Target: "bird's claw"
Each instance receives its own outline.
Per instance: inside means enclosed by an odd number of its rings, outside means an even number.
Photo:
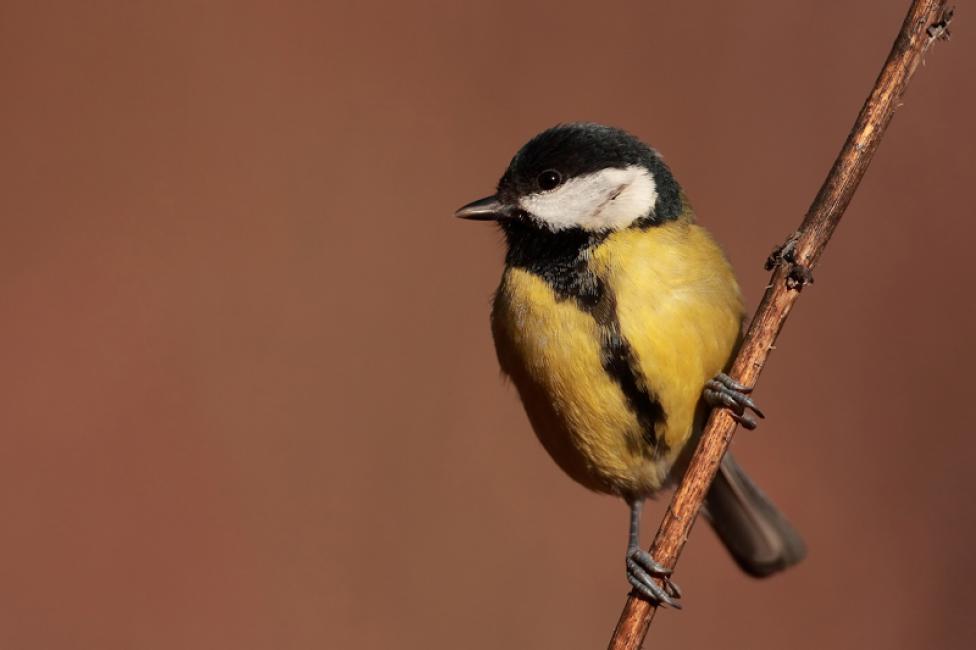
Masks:
[[[626,560],[627,568],[627,577],[635,592],[656,605],[665,605],[681,610],[681,605],[678,601],[681,596],[681,589],[670,580],[671,570],[655,561],[651,555],[639,548],[629,549]],[[660,585],[655,578],[661,579]]]
[[[720,373],[706,384],[703,393],[704,400],[711,406],[728,408],[731,412],[731,416],[740,424],[750,430],[757,428],[757,422],[750,415],[746,414],[746,409],[750,410],[760,418],[765,418],[764,414],[748,395],[754,388],[740,384],[724,373]]]

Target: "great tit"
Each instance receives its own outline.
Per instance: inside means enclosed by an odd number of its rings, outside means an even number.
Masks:
[[[544,448],[569,476],[589,489],[623,497],[631,512],[625,572],[636,593],[654,602],[679,607],[680,592],[664,568],[638,543],[642,501],[679,479],[710,408],[728,408],[746,428],[756,427],[749,411],[763,417],[744,387],[725,374],[741,339],[743,308],[739,287],[727,258],[707,231],[695,223],[695,214],[667,165],[653,149],[621,129],[590,123],[560,124],[535,136],[515,154],[492,196],[469,203],[456,212],[457,217],[498,222],[507,243],[504,271],[493,302],[491,324],[499,365],[516,387],[533,428]],[[791,526],[727,453],[707,497],[706,516],[741,569],[756,577],[767,576],[799,562],[805,554],[804,543]]]

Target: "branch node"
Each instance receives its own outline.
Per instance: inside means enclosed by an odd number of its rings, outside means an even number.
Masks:
[[[771,271],[784,260],[784,255],[790,252],[795,247],[800,235],[800,231],[798,230],[792,233],[783,244],[775,246],[773,250],[767,258],[764,264],[765,271]]]
[[[805,285],[814,283],[813,275],[811,269],[798,261],[796,255],[796,246],[800,236],[800,230],[793,233],[783,244],[776,247],[767,259],[764,266],[765,270],[770,271],[782,264],[786,264],[788,268],[786,283],[788,289],[795,290],[801,290]]]
[[[944,9],[938,20],[930,25],[926,30],[930,42],[937,40],[949,41],[951,36],[949,26],[952,20],[954,13],[954,7]]]

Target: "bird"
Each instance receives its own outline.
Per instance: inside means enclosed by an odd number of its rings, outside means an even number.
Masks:
[[[468,203],[454,213],[457,218],[496,222],[504,236],[506,250],[502,278],[492,301],[491,329],[500,370],[513,382],[536,436],[553,460],[569,477],[590,490],[623,498],[631,510],[624,567],[633,593],[655,604],[681,608],[681,590],[670,578],[671,571],[641,547],[639,529],[643,502],[679,481],[711,408],[726,408],[739,423],[752,430],[763,413],[750,396],[751,389],[726,374],[742,340],[743,302],[733,268],[712,236],[699,224],[685,193],[658,152],[624,129],[588,122],[561,123],[532,137],[513,157],[491,196]],[[797,563],[807,554],[802,537],[727,453],[707,494],[704,514],[738,565],[751,576],[766,577]]]

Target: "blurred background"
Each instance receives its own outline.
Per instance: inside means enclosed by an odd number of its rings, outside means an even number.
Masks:
[[[488,327],[489,302],[502,268],[501,237],[490,225],[454,221],[453,209],[490,192],[514,151],[533,134],[559,121],[598,120],[627,128],[660,149],[737,268],[751,313],[766,282],[764,258],[800,222],[885,59],[909,2],[507,2],[6,2],[0,5],[0,565],[0,648],[604,648],[627,592],[622,560],[628,520],[623,502],[588,493],[561,474],[534,439],[513,389],[499,377]],[[817,648],[828,647],[971,648],[976,519],[971,480],[976,440],[966,405],[972,398],[976,315],[972,278],[976,49],[970,14],[960,11],[951,42],[934,48],[920,68],[859,192],[771,358],[756,395],[769,419],[734,441],[738,457],[806,535],[810,558],[795,570],[761,583],[741,575],[704,524],[696,529],[677,571],[687,608],[660,614],[650,634],[654,647]],[[664,507],[659,501],[644,518],[647,542]]]

